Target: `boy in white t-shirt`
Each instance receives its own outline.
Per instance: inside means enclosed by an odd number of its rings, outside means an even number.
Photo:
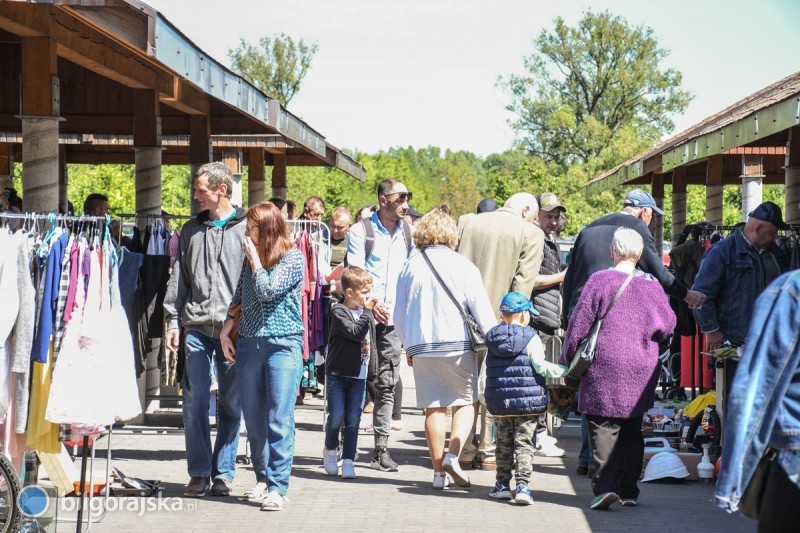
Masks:
[[[374,324],[372,310],[377,300],[369,295],[372,289],[372,277],[363,269],[356,267],[346,267],[342,273],[341,281],[345,301],[333,304],[330,312],[329,325],[328,354],[326,360],[326,393],[328,412],[323,460],[325,470],[330,476],[339,473],[337,453],[340,429],[344,423],[341,478],[352,479],[356,477],[353,462],[356,452],[359,426],[365,395],[368,365],[375,365]]]

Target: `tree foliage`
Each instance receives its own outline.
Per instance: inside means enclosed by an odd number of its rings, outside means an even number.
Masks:
[[[535,52],[524,60],[525,73],[500,79],[499,84],[511,94],[511,102],[506,108],[518,116],[511,124],[517,131],[520,144],[527,152],[564,167],[578,163],[586,163],[608,151],[619,151],[615,144],[636,139],[640,145],[651,145],[674,128],[672,116],[685,110],[692,97],[689,93],[680,89],[682,75],[674,69],[661,69],[660,64],[668,52],[659,47],[651,29],[641,26],[631,26],[625,19],[606,12],[601,13],[585,12],[577,27],[569,27],[560,16],[555,19],[553,31],[544,30],[533,42]]]
[[[319,47],[316,42],[307,43],[302,38],[296,41],[290,36],[282,33],[271,36],[263,36],[255,45],[242,38],[237,49],[229,49],[228,54],[231,61],[233,70],[251,82],[259,89],[268,95],[279,100],[282,104],[287,105],[300,89],[301,84],[311,65],[312,60]]]

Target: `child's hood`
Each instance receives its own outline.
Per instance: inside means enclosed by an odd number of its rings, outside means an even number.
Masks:
[[[512,357],[524,351],[536,332],[533,328],[516,324],[511,324],[501,323],[492,328],[487,334],[485,340],[488,350],[493,354],[502,357]]]

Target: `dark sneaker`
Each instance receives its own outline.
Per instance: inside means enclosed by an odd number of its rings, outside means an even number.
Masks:
[[[621,499],[620,502],[621,506],[629,506],[633,507],[638,505],[638,502],[636,498],[627,498],[625,499]]]
[[[596,510],[606,510],[614,503],[619,500],[619,496],[615,493],[611,492],[607,492],[594,498],[591,503],[591,509]]]
[[[221,497],[225,497],[230,496],[231,482],[223,478],[216,478],[214,481],[210,491],[211,496]]]
[[[210,477],[197,476],[193,476],[190,480],[189,484],[184,487],[184,491],[183,493],[185,497],[204,497],[209,489],[210,481]]]
[[[371,464],[371,468],[385,472],[394,472],[398,471],[398,464],[394,461],[392,459],[386,447],[379,446],[374,449]]]
[[[497,480],[495,484],[488,495],[492,498],[497,499],[512,500],[512,494],[509,485],[504,484],[498,481]]]
[[[579,465],[576,469],[576,474],[582,476],[583,476],[587,475],[588,471],[588,466],[584,465]]]
[[[529,505],[533,504],[533,500],[530,491],[528,487],[524,485],[518,485],[515,496],[514,500],[516,504],[523,505]]]
[[[597,468],[595,467],[589,467],[587,471],[587,476],[588,478],[592,478],[596,475],[597,471]]]

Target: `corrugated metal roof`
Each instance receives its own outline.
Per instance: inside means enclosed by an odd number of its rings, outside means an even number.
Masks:
[[[800,72],[797,72],[737,102],[682,132],[660,143],[654,147],[612,169],[583,185],[588,195],[594,190],[604,190],[637,178],[641,176],[643,161],[670,151],[676,152],[678,148],[685,146],[705,135],[718,132],[764,110],[770,109],[783,103],[786,108],[782,114],[785,119],[791,119],[793,109],[794,124],[780,123],[777,118],[772,117],[773,128],[763,124],[759,139],[765,137],[776,127],[784,129],[800,122]],[[715,153],[722,153],[757,140],[738,134],[717,144]],[[702,156],[706,156],[715,149],[706,145],[700,148],[701,153],[697,150],[683,157],[678,153],[678,160],[669,164],[670,169]],[[755,125],[757,135],[758,124]],[[638,173],[634,171],[638,166]]]

